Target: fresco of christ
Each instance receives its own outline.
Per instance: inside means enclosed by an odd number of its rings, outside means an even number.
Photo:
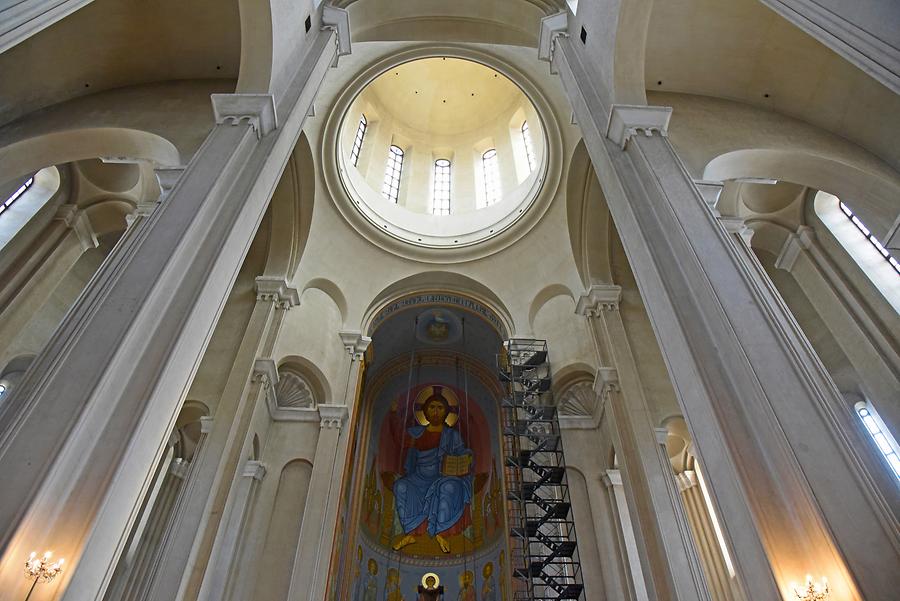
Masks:
[[[460,433],[450,425],[451,406],[441,386],[433,386],[431,395],[420,405],[425,424],[408,427],[402,436],[401,453],[403,460],[403,473],[392,483],[396,510],[403,533],[393,546],[396,551],[414,543],[418,536],[426,535],[435,539],[443,553],[450,553],[449,537],[464,531],[471,519],[469,506],[472,500],[472,474],[473,452],[466,447]],[[391,409],[396,417],[397,409],[396,403]]]

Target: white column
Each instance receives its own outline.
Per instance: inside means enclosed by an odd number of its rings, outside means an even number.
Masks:
[[[795,234],[789,235],[776,261],[776,267],[789,272],[801,287],[861,379],[864,387],[879,408],[879,414],[891,425],[894,432],[900,431],[900,409],[894,401],[900,388],[900,358],[898,354],[900,330],[900,317],[886,323],[874,315],[850,287],[820,246],[814,230],[807,226],[800,226]]]
[[[600,361],[609,367],[597,371],[610,374],[602,392],[610,411],[608,417],[620,466],[628,483],[625,499],[640,536],[636,541],[638,555],[642,561],[647,593],[657,597],[669,596],[679,599],[709,599],[699,560],[684,517],[669,460],[660,444],[652,413],[647,404],[627,335],[619,313],[620,287],[612,285],[602,286],[592,286],[588,293],[579,299],[576,311],[587,317]]]
[[[300,534],[300,539],[294,563],[288,601],[325,601],[326,597],[330,565],[334,549],[334,534],[337,527],[341,485],[349,443],[350,429],[343,427],[356,411],[356,403],[360,385],[365,351],[371,340],[357,332],[340,332],[348,354],[348,377],[345,397],[337,404],[319,405],[320,428]]]
[[[622,544],[622,553],[627,559],[630,575],[630,587],[634,601],[648,601],[649,599],[637,546],[634,530],[624,490],[620,470],[615,469],[607,471],[603,481],[610,493],[610,501],[617,513],[619,530]]]
[[[895,592],[896,551],[900,546],[896,515],[900,514],[900,498],[893,477],[886,473],[852,421],[854,417],[758,263],[744,261],[736,244],[716,221],[665,136],[671,108],[607,106],[584,68],[586,50],[574,41],[547,30],[541,35],[555,39],[551,56],[571,102],[623,244],[709,482],[710,494],[720,516],[742,585],[753,600],[775,600],[789,594],[789,582],[802,580],[806,573],[827,577],[836,595],[846,599],[889,599]]]
[[[266,474],[266,466],[257,460],[247,460],[236,486],[232,489],[225,512],[223,523],[219,530],[209,558],[206,577],[199,599],[220,600],[224,598],[228,587],[242,568],[237,562],[252,501],[256,490]]]
[[[127,235],[91,281],[21,383],[18,391],[2,409],[0,440],[0,478],[6,490],[0,498],[0,590],[25,594],[18,566],[31,547],[51,545],[71,562],[58,584],[63,599],[93,598],[104,591],[149,483],[147,476],[159,459],[191,379],[289,154],[294,148],[324,75],[337,58],[336,28],[328,27],[312,35],[278,106],[284,110],[276,119],[274,97],[254,94],[212,95],[216,124],[170,194],[142,227]]]
[[[4,273],[0,285],[0,340],[8,341],[13,339],[39,310],[61,280],[75,264],[85,251],[96,247],[98,243],[86,213],[73,205],[61,205],[56,216],[38,237],[38,246],[26,248],[28,255],[19,257],[13,262],[15,269],[11,268]]]

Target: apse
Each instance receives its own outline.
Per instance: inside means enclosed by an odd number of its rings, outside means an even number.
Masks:
[[[351,433],[350,459],[344,481],[342,514],[339,521],[339,556],[332,573],[332,589],[337,600],[394,600],[416,598],[418,588],[429,583],[444,587],[445,598],[500,599],[508,562],[502,471],[499,402],[503,391],[496,374],[496,356],[502,346],[503,333],[500,320],[491,309],[471,299],[451,294],[422,294],[396,301],[382,310],[373,320],[367,367],[356,422]]]

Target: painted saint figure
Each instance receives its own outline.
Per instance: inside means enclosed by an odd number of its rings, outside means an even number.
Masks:
[[[482,572],[483,582],[481,593],[481,601],[497,601],[495,586],[493,575],[493,562],[489,562],[484,565]]]
[[[390,568],[387,573],[385,589],[385,601],[404,601],[401,590],[400,577],[399,571],[395,568]]]
[[[429,573],[422,577],[422,582],[417,589],[418,593],[417,597],[417,601],[443,601],[444,587],[440,583],[436,574]]]
[[[377,577],[378,569],[378,565],[374,558],[370,558],[367,563],[368,575],[366,581],[366,586],[363,593],[362,601],[377,601],[378,593],[378,582]]]
[[[472,571],[467,570],[459,575],[460,592],[457,597],[457,601],[476,601],[476,590],[474,586],[474,575]]]
[[[421,405],[427,425],[416,425],[407,429],[401,446],[406,452],[403,468],[404,474],[392,484],[397,515],[404,534],[393,546],[396,551],[415,542],[417,536],[425,534],[435,539],[444,553],[450,553],[449,537],[462,531],[466,524],[464,519],[472,499],[472,482],[471,467],[473,459],[472,451],[466,447],[459,432],[446,423],[451,407],[440,386],[434,386],[432,394]]]

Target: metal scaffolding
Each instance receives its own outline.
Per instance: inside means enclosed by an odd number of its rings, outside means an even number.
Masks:
[[[513,579],[513,597],[514,601],[583,600],[583,587],[565,468],[564,457],[556,409],[550,390],[551,382],[547,344],[545,340],[513,339],[504,343],[504,350],[498,357],[499,377],[506,386],[507,394],[502,404],[502,428],[508,517],[510,530],[510,563]]]

